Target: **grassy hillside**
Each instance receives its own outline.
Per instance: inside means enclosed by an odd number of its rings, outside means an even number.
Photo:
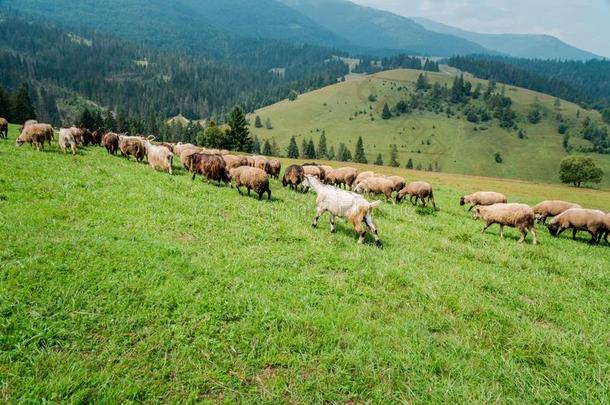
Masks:
[[[484,235],[457,201],[461,193],[486,187],[506,192],[511,200],[533,203],[548,197],[565,197],[588,206],[609,209],[610,192],[456,175],[394,170],[410,179],[425,178],[434,183],[440,212],[383,204],[375,218],[386,248],[380,251],[370,243],[357,247],[355,234],[341,221],[336,234],[330,234],[326,222],[317,229],[310,228],[316,196],[289,192],[274,181],[272,202],[239,196],[236,190],[193,181],[181,171],[172,177],[91,147],[74,156],[48,151],[37,153],[28,146],[14,148],[14,126],[9,141],[0,141],[0,362],[0,402],[151,402],[200,401],[221,402],[544,402],[599,403],[607,400],[610,377],[608,306],[610,299],[610,247],[588,245],[584,236],[574,243],[566,237],[553,239],[540,228],[540,246],[516,244],[517,232],[508,229],[506,240],[499,239],[497,227]]]
[[[601,120],[598,112],[582,110],[573,103],[562,102],[560,111],[555,110],[553,97],[523,89],[507,86],[506,93],[513,101],[513,108],[518,115],[519,126],[526,130],[527,139],[519,139],[516,131],[508,131],[499,127],[497,120],[492,124],[474,124],[456,116],[449,118],[444,114],[417,111],[387,120],[380,119],[384,102],[392,106],[405,97],[405,86],[412,89],[420,71],[412,70],[395,70],[358,78],[302,95],[294,102],[286,101],[255,111],[264,121],[270,117],[274,130],[252,128],[253,133],[263,140],[274,137],[284,151],[292,135],[296,135],[299,148],[303,138],[313,138],[316,145],[321,132],[325,130],[330,145],[337,147],[341,141],[353,151],[358,136],[362,136],[369,163],[373,161],[378,153],[382,153],[385,163],[389,162],[391,144],[398,144],[399,160],[403,168],[409,158],[424,168],[431,164],[444,172],[471,174],[549,182],[558,182],[559,161],[566,155],[562,145],[563,136],[558,134],[555,116],[558,111],[577,127],[576,113],[580,109],[580,121],[587,115],[597,122]],[[525,118],[537,98],[543,106],[544,116],[538,125],[529,124]],[[610,155],[593,155],[606,174],[602,187],[610,187]],[[454,76],[442,73],[428,73],[429,81],[451,86]],[[589,141],[573,136],[571,142],[575,145],[586,145]],[[501,165],[495,162],[494,155],[500,151],[504,161]],[[481,82],[486,89],[487,82],[468,77],[473,84]],[[368,101],[371,94],[377,97],[375,102]],[[366,113],[353,117],[358,110]],[[489,129],[479,131],[482,126]]]

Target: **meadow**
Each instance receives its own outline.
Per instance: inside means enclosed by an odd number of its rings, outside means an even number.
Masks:
[[[273,122],[273,129],[252,128],[252,132],[262,141],[274,139],[284,153],[291,137],[295,135],[299,149],[303,139],[313,139],[316,146],[322,131],[326,132],[329,145],[337,150],[339,143],[344,143],[353,153],[358,136],[362,136],[368,160],[372,164],[378,153],[382,154],[385,164],[389,164],[391,144],[398,145],[398,161],[404,168],[409,158],[424,169],[430,165],[439,171],[462,174],[483,174],[493,177],[552,183],[559,183],[559,167],[561,159],[568,156],[563,147],[563,135],[558,134],[555,117],[558,112],[572,123],[570,143],[575,147],[584,146],[590,143],[577,135],[581,120],[588,116],[595,122],[602,122],[599,112],[585,110],[572,103],[563,100],[558,110],[554,105],[555,98],[548,95],[506,85],[506,94],[513,100],[513,108],[518,117],[518,124],[526,133],[526,139],[519,139],[516,132],[500,128],[497,121],[481,124],[472,123],[456,116],[452,117],[427,111],[417,111],[387,120],[380,119],[385,102],[391,107],[408,95],[404,88],[414,89],[417,78],[421,71],[402,69],[363,76],[301,95],[293,102],[286,100],[258,110],[250,118],[252,122],[258,114],[264,123],[267,117]],[[526,117],[537,99],[543,106],[543,118],[536,126],[527,122]],[[454,74],[427,72],[429,82],[452,86]],[[610,174],[610,155],[590,154],[605,172]],[[485,91],[488,82],[467,76],[474,86],[479,82]],[[601,184],[602,189],[610,187],[610,175],[606,175]],[[501,153],[504,163],[498,164],[495,160],[495,152]],[[375,95],[376,101],[369,101],[369,95]]]
[[[461,194],[489,188],[506,193],[510,200],[533,204],[548,198],[563,198],[594,208],[610,209],[610,192],[509,180],[383,168],[387,172],[432,182],[440,211],[384,203],[374,216],[386,248],[377,250],[370,239],[360,247],[350,226],[339,220],[337,234],[330,234],[326,216],[316,230],[310,226],[315,210],[315,195],[291,192],[272,181],[273,198],[270,202],[239,196],[236,190],[191,180],[176,164],[175,176],[153,171],[149,166],[109,155],[101,148],[82,149],[77,156],[59,154],[56,146],[42,153],[14,145],[15,126],[8,140],[0,143],[0,402],[140,402],[349,403],[373,402],[548,403],[607,403],[610,385],[610,246],[588,246],[588,236],[553,238],[539,225],[540,246],[517,244],[518,232],[509,229],[502,241],[496,227],[481,235],[481,228],[458,203]]]

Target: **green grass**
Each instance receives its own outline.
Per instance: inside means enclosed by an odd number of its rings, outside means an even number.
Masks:
[[[0,402],[200,402],[295,403],[330,402],[607,403],[610,386],[610,247],[587,245],[584,235],[575,242],[566,237],[553,239],[540,227],[540,246],[517,245],[518,232],[510,229],[501,241],[496,228],[483,235],[480,228],[457,203],[461,192],[491,187],[507,193],[511,200],[533,203],[548,197],[563,196],[585,205],[608,209],[610,192],[466,176],[394,171],[413,179],[416,175],[434,182],[439,213],[384,204],[374,216],[386,249],[376,249],[369,238],[362,247],[348,225],[340,221],[336,235],[329,232],[327,216],[318,229],[311,228],[316,196],[289,192],[274,181],[272,202],[239,196],[235,189],[194,182],[181,171],[172,177],[131,161],[107,155],[101,148],[90,148],[73,157],[53,150],[37,153],[28,146],[14,148],[14,133],[0,146]]]
[[[336,150],[341,141],[353,152],[358,136],[362,136],[369,163],[373,162],[378,153],[382,153],[385,163],[389,162],[391,143],[399,146],[399,161],[404,168],[409,158],[424,168],[438,163],[439,171],[547,182],[559,182],[559,165],[562,158],[567,156],[562,146],[563,136],[557,133],[556,112],[553,97],[508,85],[505,92],[513,99],[514,109],[518,113],[519,125],[527,131],[527,139],[518,139],[516,130],[511,132],[499,127],[496,119],[493,124],[473,124],[464,119],[452,118],[428,112],[416,112],[387,120],[381,120],[381,111],[386,101],[392,108],[406,93],[398,88],[406,86],[413,88],[420,70],[396,70],[354,79],[302,95],[294,102],[284,101],[256,111],[254,115],[271,119],[274,129],[252,128],[252,132],[262,140],[274,138],[284,152],[291,136],[295,135],[300,149],[302,139],[313,138],[316,146],[322,130],[326,130],[329,146],[334,145]],[[560,113],[573,122],[571,144],[586,146],[589,142],[576,136],[580,123],[576,124],[576,112],[580,110],[581,120],[588,115],[596,122],[602,121],[598,112],[582,110],[574,104],[563,100]],[[540,124],[532,125],[525,121],[537,96],[546,111]],[[610,188],[610,155],[592,154],[606,175],[600,187]],[[441,73],[428,73],[430,82],[452,85],[453,75]],[[493,157],[496,152],[501,153],[505,163],[497,164]],[[372,103],[367,100],[370,94],[377,95],[377,101]],[[484,90],[488,82],[469,78],[474,83],[481,82]],[[366,111],[367,115],[354,116],[355,111]],[[473,129],[482,126],[490,127],[483,131]],[[373,113],[374,122],[367,113]]]

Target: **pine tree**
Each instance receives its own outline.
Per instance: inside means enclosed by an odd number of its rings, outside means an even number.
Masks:
[[[360,135],[355,146],[354,158],[354,162],[359,163],[365,164],[369,162],[368,161],[365,154],[362,137]]]
[[[13,122],[21,124],[25,123],[26,121],[36,119],[36,114],[29,93],[29,89],[28,85],[24,83],[15,91],[12,98],[12,102],[11,117]]]
[[[272,138],[271,147],[271,155],[274,156],[280,156],[280,151],[276,141],[275,138]]]
[[[328,157],[327,145],[326,134],[325,136],[325,131],[323,130],[319,140],[317,154],[320,159],[324,159]]]
[[[252,139],[250,136],[246,118],[239,106],[235,106],[231,112],[228,121],[230,129],[228,133],[230,140],[230,149],[235,151],[250,152],[252,148]]]
[[[263,127],[260,116],[257,115],[255,119],[255,127],[257,128],[261,128]]]
[[[10,107],[10,101],[8,93],[0,86],[0,117],[7,119],[10,122],[12,122],[12,113]]]
[[[352,159],[352,155],[351,153],[344,143],[340,143],[339,146],[337,153],[337,160],[342,161],[351,161]]]
[[[422,73],[420,73],[417,79],[416,84],[416,89],[419,91],[424,90],[424,91],[428,89],[428,83],[427,76]]]
[[[268,117],[265,122],[265,125],[266,129],[271,130],[273,129],[273,126],[270,118]]]
[[[407,169],[413,169],[414,165],[413,166],[413,162],[411,158],[409,158],[407,163],[406,166]]]
[[[261,152],[260,143],[259,139],[255,136],[253,137],[252,146],[252,153],[255,154],[260,154]]]
[[[336,158],[336,156],[334,146],[331,146],[327,155],[328,160],[335,160]]]
[[[310,139],[309,143],[307,145],[307,158],[310,159],[316,159],[317,157],[315,148],[314,144],[313,139]]]
[[[383,108],[382,115],[382,119],[387,120],[391,118],[392,116],[387,103],[385,103]]]
[[[292,136],[288,147],[287,150],[287,157],[290,158],[295,159],[299,157],[299,150],[294,136]]]
[[[377,157],[374,162],[375,165],[379,165],[382,166],[384,164],[382,155],[380,152],[377,156]]]
[[[95,120],[89,109],[86,107],[84,107],[76,121],[76,126],[80,128],[92,129],[95,125]]]
[[[265,140],[262,152],[263,155],[268,156],[272,156],[272,153],[271,146],[268,140]]]
[[[106,130],[111,132],[115,132],[118,130],[116,121],[114,117],[113,113],[110,109],[106,109],[104,113],[104,122],[103,126]]]
[[[303,138],[301,146],[301,158],[307,159],[308,147],[308,143],[305,138]]]
[[[398,151],[397,146],[398,145],[395,144],[391,145],[390,164],[388,164],[392,167],[400,167],[400,164],[397,159],[398,157]]]

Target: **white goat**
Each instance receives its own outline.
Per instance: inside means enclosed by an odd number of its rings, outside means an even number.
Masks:
[[[381,248],[382,244],[372,218],[372,210],[381,204],[381,202],[369,202],[360,195],[352,192],[342,190],[332,186],[322,184],[318,178],[306,174],[302,183],[304,187],[313,189],[317,195],[317,214],[313,222],[312,226],[317,227],[318,220],[324,212],[329,212],[330,216],[331,232],[335,232],[335,217],[340,217],[346,219],[351,222],[355,230],[359,234],[358,244],[363,243],[366,232],[363,226],[363,221],[370,230],[375,240],[376,245]]]
[[[173,153],[163,146],[159,146],[151,144],[151,139],[143,139],[142,143],[146,152],[149,164],[153,169],[159,169],[167,172],[172,176],[172,169]]]

